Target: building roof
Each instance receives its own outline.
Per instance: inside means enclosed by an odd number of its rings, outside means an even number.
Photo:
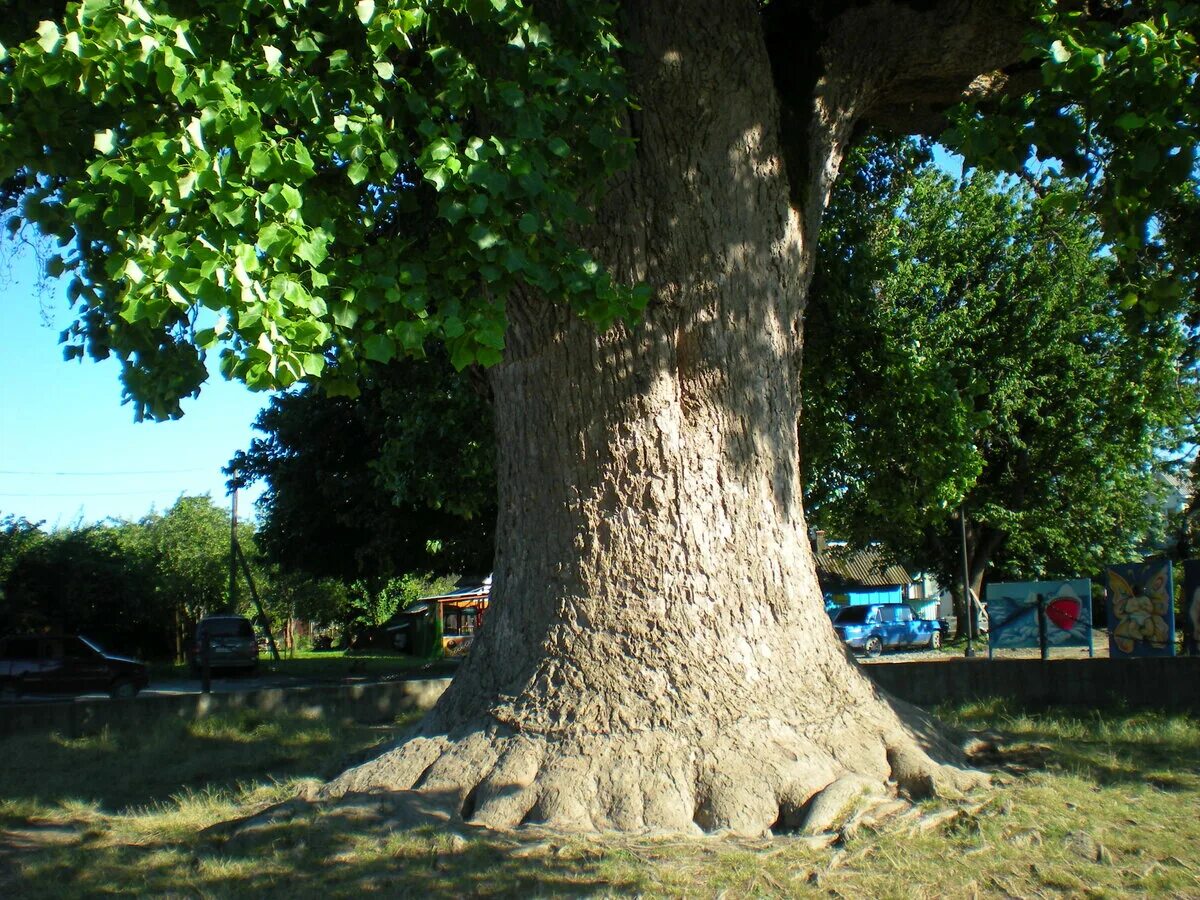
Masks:
[[[421,602],[436,601],[442,603],[461,601],[489,600],[492,580],[490,573],[482,582],[484,583],[458,587],[454,590],[444,594],[428,596],[419,598]]]
[[[907,571],[893,560],[881,547],[876,546],[855,550],[844,545],[829,545],[815,554],[818,579],[823,590],[906,586],[913,580]]]

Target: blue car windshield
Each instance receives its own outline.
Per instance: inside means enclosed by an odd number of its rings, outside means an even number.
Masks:
[[[866,622],[869,606],[853,606],[840,611],[834,620],[835,624],[861,624]]]

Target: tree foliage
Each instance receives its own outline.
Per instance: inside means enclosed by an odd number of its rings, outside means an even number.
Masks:
[[[45,532],[32,523],[8,515],[0,523],[0,633],[47,630],[85,633],[111,648],[159,659],[176,654],[194,623],[204,615],[228,610],[229,514],[205,496],[182,496],[166,512],[149,514],[138,521],[113,521]],[[348,601],[341,592],[330,602],[328,587],[315,583],[311,577],[264,568],[259,562],[252,524],[239,522],[239,539],[270,614],[278,618],[294,609],[304,616],[332,624],[347,618]],[[240,584],[235,610],[254,615],[244,583]]]
[[[267,488],[259,502],[261,522],[258,541],[269,558],[284,567],[351,583],[360,579],[377,585],[414,571],[483,573],[490,569],[496,506],[491,409],[467,373],[458,373],[436,348],[425,361],[401,360],[373,369],[357,398],[332,397],[311,388],[276,396],[255,424],[264,435],[232,460],[230,470],[242,482],[263,481]]]
[[[588,216],[588,196],[620,165],[629,145],[616,128],[626,100],[606,3],[563,3],[546,13],[518,0],[411,3],[197,0],[166,2],[88,0],[69,4],[62,20],[42,20],[35,34],[0,35],[0,141],[0,180],[23,188],[19,214],[64,247],[49,263],[50,274],[65,274],[80,316],[67,335],[71,354],[119,355],[127,391],[150,416],[173,415],[204,378],[202,352],[221,343],[223,372],[254,387],[284,387],[310,375],[352,391],[358,362],[420,353],[431,337],[443,341],[455,366],[499,361],[504,342],[504,296],[518,280],[559,296],[600,325],[640,307],[648,294],[617,287],[572,235]]]
[[[1150,318],[1195,307],[1198,269],[1195,245],[1199,192],[1196,178],[1199,136],[1197,78],[1200,67],[1200,4],[1173,0],[1122,0],[1110,3],[1066,3],[1055,0],[1036,0],[1024,56],[1027,77],[1020,82],[1027,90],[1010,91],[996,100],[959,109],[944,140],[974,163],[1009,172],[1033,172],[1046,181],[1061,176],[1084,181],[1086,192],[1062,195],[1059,202],[1072,205],[1084,199],[1096,215],[1118,267],[1123,305]]]
[[[584,0],[537,5],[519,0],[443,0],[427,3],[269,0],[87,0],[20,7],[0,25],[0,183],[24,220],[61,242],[48,271],[66,276],[77,319],[64,335],[69,355],[120,356],[127,391],[142,415],[171,416],[204,379],[203,353],[220,345],[223,373],[263,389],[320,377],[334,391],[353,391],[361,363],[421,354],[430,340],[442,341],[455,367],[499,362],[504,345],[505,299],[515,285],[529,285],[603,326],[620,316],[636,316],[650,296],[646,287],[615,284],[578,241],[595,193],[629,157],[628,99],[608,2]],[[1196,233],[1196,4],[1170,0],[1085,4],[1032,0],[1026,58],[1002,98],[960,110],[948,139],[971,159],[1019,172],[1032,156],[1087,179],[1102,224],[1131,284],[1155,272],[1150,289],[1124,295],[1148,313],[1177,306],[1196,280],[1188,236]],[[798,19],[817,35],[842,5],[777,3],[767,7],[766,29]],[[789,94],[809,81],[779,82],[784,105],[809,102]]]
[[[194,622],[204,615],[223,611],[229,604],[230,513],[217,507],[208,495],[197,496],[182,496],[164,514],[152,514],[143,519],[138,530],[154,568],[156,590],[162,598],[164,608],[179,611],[183,620]],[[253,527],[244,523],[240,527],[239,542],[253,554]]]
[[[975,171],[958,182],[921,160],[914,146],[901,143],[859,155],[849,178],[835,193],[822,242],[822,261],[807,315],[805,396],[810,399],[802,423],[808,502],[815,520],[859,543],[880,539],[920,566],[937,571],[948,583],[961,574],[957,529],[950,527],[957,507],[964,501],[972,523],[972,554],[999,555],[1013,574],[1070,574],[1089,571],[1131,550],[1149,525],[1160,451],[1177,446],[1195,409],[1195,377],[1181,368],[1187,346],[1185,331],[1172,318],[1138,326],[1121,312],[1126,284],[1101,242],[1099,229],[1067,186],[1041,193]]]
[[[0,612],[0,633],[43,630],[84,633],[113,648],[131,652],[164,651],[169,644],[173,625],[153,587],[152,562],[136,532],[136,527],[107,524],[56,531],[22,543],[5,580],[3,608]]]

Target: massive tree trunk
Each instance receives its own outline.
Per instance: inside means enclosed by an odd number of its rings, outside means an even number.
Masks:
[[[621,279],[649,281],[658,293],[643,323],[600,333],[534,293],[511,299],[507,358],[492,374],[499,444],[500,512],[492,612],[468,661],[413,739],[329,783],[324,793],[415,788],[449,799],[466,819],[497,827],[532,821],[570,829],[729,829],[749,834],[799,823],[811,797],[844,778],[896,783],[914,793],[973,781],[952,748],[914,710],[901,711],[878,692],[839,643],[823,610],[802,510],[796,433],[801,324],[820,214],[849,134],[880,73],[851,52],[827,57],[825,75],[811,84],[805,153],[784,155],[780,135],[781,109],[755,2],[716,0],[702,3],[638,2],[621,14],[638,111],[630,119],[638,147],[636,163],[603,203],[593,238],[597,253]],[[813,54],[812,35],[800,35],[796,47]]]

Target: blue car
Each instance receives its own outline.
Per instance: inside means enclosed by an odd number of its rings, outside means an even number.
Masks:
[[[920,647],[937,650],[943,641],[938,621],[919,619],[907,603],[860,604],[843,608],[832,615],[833,626],[839,637],[850,647],[871,657],[877,657],[885,650]]]

